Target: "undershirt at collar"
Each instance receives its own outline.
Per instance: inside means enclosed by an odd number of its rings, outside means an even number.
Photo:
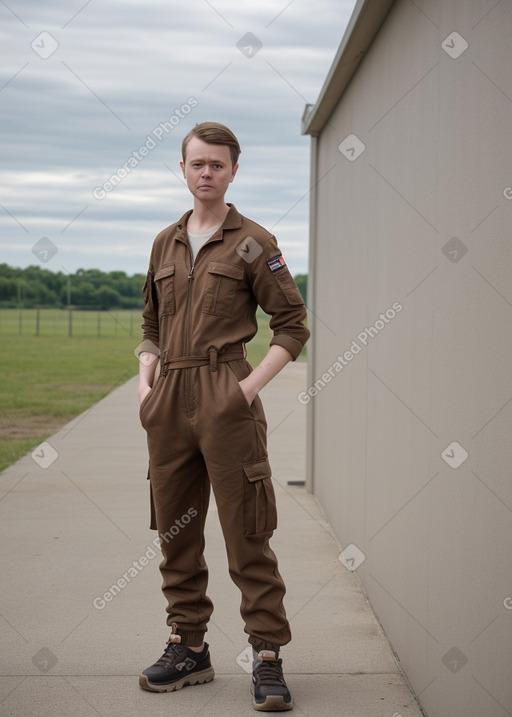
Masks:
[[[220,227],[223,224],[221,223],[215,227],[205,232],[199,233],[194,233],[188,230],[187,231],[188,235],[189,243],[191,247],[194,260],[198,252],[201,247]]]

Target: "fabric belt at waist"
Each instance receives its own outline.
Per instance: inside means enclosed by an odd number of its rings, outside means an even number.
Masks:
[[[163,351],[160,358],[161,364],[160,375],[165,376],[169,370],[198,367],[205,365],[209,365],[210,372],[217,372],[219,363],[246,358],[246,354],[245,345],[241,345],[239,349],[223,352],[219,354],[218,349],[214,346],[208,347],[208,355],[204,356],[195,356],[179,357],[167,359],[167,351]]]

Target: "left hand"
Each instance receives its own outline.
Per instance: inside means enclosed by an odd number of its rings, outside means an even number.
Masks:
[[[284,348],[278,345],[272,345],[264,358],[258,366],[247,376],[238,383],[250,407],[261,389],[265,387],[269,382],[292,358],[291,354]]]
[[[246,399],[249,406],[251,405],[258,393],[250,384],[252,383],[247,379],[250,379],[250,376],[240,381],[239,380],[239,385]]]

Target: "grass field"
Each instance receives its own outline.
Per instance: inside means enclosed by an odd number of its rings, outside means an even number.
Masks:
[[[69,317],[67,311],[41,310],[39,321],[39,335],[36,335],[36,310],[23,310],[21,316],[17,309],[0,309],[0,364],[2,371],[0,385],[0,471],[33,449],[67,422],[88,408],[138,372],[138,362],[133,352],[141,340],[140,323],[140,312],[74,312],[72,319],[72,337],[69,339]],[[248,346],[248,359],[253,366],[259,363],[267,351],[271,334],[265,314],[259,314],[258,319],[260,328],[256,337]]]

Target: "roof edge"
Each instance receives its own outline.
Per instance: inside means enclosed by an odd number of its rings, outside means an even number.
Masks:
[[[365,55],[395,0],[358,0],[352,14],[335,57],[315,105],[306,105],[302,119],[302,134],[318,136],[327,122],[332,112],[352,78],[359,64]]]

